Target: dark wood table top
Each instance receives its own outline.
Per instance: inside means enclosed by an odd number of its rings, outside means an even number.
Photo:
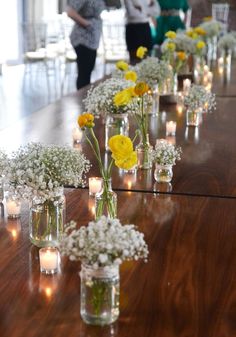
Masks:
[[[28,237],[28,210],[24,209],[20,222],[1,219],[0,232],[0,337],[39,337],[43,336],[98,337],[139,337],[210,336],[219,337],[236,335],[235,321],[236,317],[235,305],[236,297],[236,247],[235,243],[236,229],[235,213],[236,199],[230,199],[166,195],[155,195],[147,193],[118,192],[118,215],[123,223],[135,223],[144,234],[150,250],[149,262],[124,263],[121,268],[121,290],[120,307],[121,313],[118,322],[109,327],[102,328],[86,326],[80,318],[80,294],[79,263],[73,263],[64,258],[62,260],[61,273],[51,277],[40,274],[39,265],[38,249],[30,245]],[[67,221],[74,219],[81,225],[87,224],[93,218],[92,207],[86,190],[72,190],[67,192]],[[15,223],[16,232],[12,236]]]

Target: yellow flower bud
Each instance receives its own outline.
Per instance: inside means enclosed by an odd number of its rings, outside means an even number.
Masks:
[[[136,82],[137,78],[137,73],[134,71],[127,71],[125,74],[125,79],[128,80],[135,82]]]
[[[165,34],[165,38],[166,37],[170,39],[175,39],[176,37],[176,33],[173,31],[169,31]]]
[[[117,69],[124,71],[127,71],[129,67],[129,66],[126,62],[122,61],[118,61],[116,64]]]
[[[143,59],[148,50],[146,47],[141,46],[137,49],[136,54],[136,56],[141,59]]]

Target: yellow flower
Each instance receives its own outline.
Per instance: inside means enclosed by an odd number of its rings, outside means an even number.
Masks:
[[[177,56],[179,60],[184,61],[186,60],[187,56],[185,52],[179,51],[181,52],[177,52]]]
[[[144,82],[138,82],[135,87],[134,90],[135,94],[139,96],[143,96],[144,94],[148,92],[149,88],[149,86]]]
[[[198,41],[196,45],[196,48],[200,50],[203,49],[206,45],[204,41]]]
[[[197,33],[193,30],[192,29],[186,32],[186,34],[187,36],[193,39],[197,39],[199,37]]]
[[[176,37],[176,33],[173,31],[169,31],[164,35],[168,38],[171,39],[175,39]]]
[[[127,88],[115,94],[113,101],[115,105],[116,106],[118,107],[123,105],[127,105],[131,100],[134,89],[130,88]]]
[[[108,142],[109,147],[112,153],[112,158],[116,159],[114,160],[119,160],[123,159],[132,152],[133,152],[133,144],[130,138],[126,136],[122,135],[116,135],[112,137],[111,137]]]
[[[130,153],[125,157],[120,159],[114,158],[115,160],[115,165],[119,168],[127,170],[131,169],[135,165],[137,164],[137,153],[134,151],[133,151]]]
[[[137,78],[137,73],[134,71],[127,71],[125,74],[125,79],[128,80],[135,82],[136,82]]]
[[[136,54],[136,56],[141,59],[143,59],[148,50],[146,47],[141,46],[137,49]]]
[[[204,17],[203,20],[205,22],[212,21],[213,17],[212,19],[212,16],[206,16],[208,17]]]
[[[84,113],[84,114],[79,116],[78,119],[78,123],[81,129],[82,128],[86,128],[84,127],[92,128],[94,125],[94,116],[92,114],[88,113]]]
[[[199,26],[195,28],[194,27],[194,32],[199,35],[201,36],[205,36],[206,35],[206,31],[201,27]]]
[[[166,46],[168,50],[172,52],[176,50],[176,44],[172,42],[168,42]]]
[[[118,61],[116,64],[117,69],[124,71],[127,71],[129,67],[129,66],[126,62],[122,61]]]

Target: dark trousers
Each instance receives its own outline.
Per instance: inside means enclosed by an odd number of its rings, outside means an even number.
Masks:
[[[78,75],[76,84],[77,90],[89,84],[90,84],[90,80],[92,71],[95,65],[96,57],[96,50],[91,49],[86,47],[82,45],[78,45],[78,46],[74,48],[77,55],[77,59]]]

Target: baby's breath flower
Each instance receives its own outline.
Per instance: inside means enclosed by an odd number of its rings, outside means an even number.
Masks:
[[[175,165],[177,160],[180,160],[181,158],[180,156],[182,152],[181,148],[173,145],[163,139],[163,140],[158,141],[156,145],[154,150],[152,150],[151,157],[153,162],[158,164],[161,165]]]
[[[193,110],[200,109],[198,108],[202,109],[207,106],[207,110],[210,111],[216,108],[215,94],[211,94],[213,93],[207,91],[204,86],[192,84],[192,85],[188,93],[184,98],[184,105],[190,109]]]

